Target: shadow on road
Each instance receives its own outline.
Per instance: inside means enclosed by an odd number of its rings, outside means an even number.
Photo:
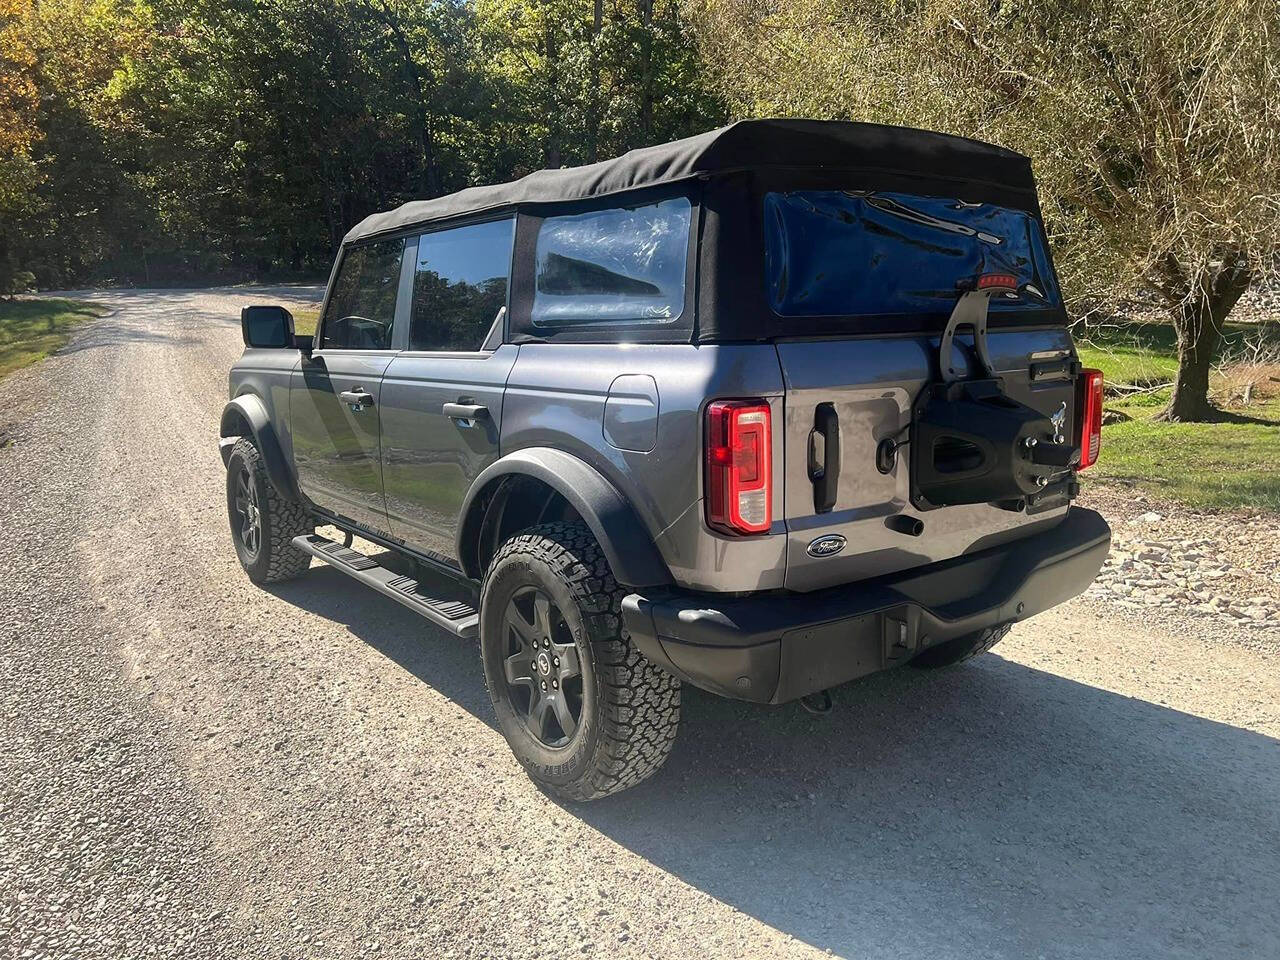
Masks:
[[[1280,872],[1280,743],[1271,738],[1081,684],[991,655],[967,666],[933,674],[901,669],[837,689],[835,712],[813,718],[795,706],[759,709],[686,689],[681,737],[668,764],[654,779],[619,797],[569,809],[592,827],[699,890],[807,943],[849,956],[1077,957],[1280,956],[1274,897]],[[488,724],[493,724],[474,645],[448,637],[332,570],[318,569],[302,580],[274,588],[280,597],[342,626]],[[380,622],[376,637],[360,625]]]

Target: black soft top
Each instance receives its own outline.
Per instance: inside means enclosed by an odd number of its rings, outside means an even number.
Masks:
[[[677,318],[617,325],[604,322],[550,328],[532,323],[536,279],[532,269],[515,269],[511,275],[506,336],[513,342],[545,341],[734,342],[878,332],[936,331],[944,326],[951,304],[940,301],[937,309],[905,316],[778,316],[766,297],[764,198],[775,192],[815,190],[904,193],[1009,208],[1041,219],[1030,161],[1018,153],[973,140],[915,129],[852,122],[772,119],[743,121],[686,139],[631,151],[618,158],[582,167],[541,170],[514,182],[468,189],[436,199],[416,201],[365,218],[345,236],[344,245],[518,211],[514,254],[520,263],[533,264],[541,221],[546,217],[569,215],[602,206],[642,205],[678,195],[688,197],[692,208],[684,309]],[[1065,312],[1058,308],[1002,312],[992,323],[1066,323]]]
[[[345,244],[437,221],[523,206],[573,202],[689,180],[757,171],[855,171],[867,175],[901,176],[932,183],[950,195],[972,193],[975,188],[998,202],[1038,212],[1030,161],[1021,154],[975,140],[909,128],[864,123],[794,119],[744,120],[689,138],[630,151],[620,157],[580,167],[541,170],[512,182],[470,188],[435,199],[408,202],[393,210],[370,215],[350,230],[344,239]]]

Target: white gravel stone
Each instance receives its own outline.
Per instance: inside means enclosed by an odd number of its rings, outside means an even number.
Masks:
[[[268,591],[251,586],[236,564],[225,529],[224,479],[215,440],[228,366],[242,350],[236,316],[244,303],[317,299],[318,290],[108,292],[119,315],[79,332],[65,353],[0,381],[1,476],[0,609],[0,957],[114,960],[155,957],[336,960],[371,956],[401,958],[682,958],[953,957],[1173,960],[1280,955],[1274,879],[1280,874],[1279,660],[1274,631],[1249,618],[1239,627],[1133,585],[1160,565],[1105,570],[1096,591],[1017,626],[993,653],[952,671],[895,670],[839,688],[830,716],[736,703],[686,688],[684,730],[665,769],[633,792],[587,808],[555,803],[530,784],[494,728],[474,646],[436,632],[399,606],[324,569]],[[1234,572],[1221,581],[1188,576],[1202,593],[1254,596],[1215,542],[1196,547]],[[1175,515],[1158,527],[1171,557],[1185,556]],[[1113,524],[1136,552],[1149,528]]]

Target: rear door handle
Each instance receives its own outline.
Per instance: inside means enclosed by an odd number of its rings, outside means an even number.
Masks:
[[[823,513],[831,511],[837,501],[840,467],[840,428],[837,414],[832,403],[823,403],[816,406],[814,427],[810,435],[810,455],[809,474],[813,487],[815,513]]]
[[[443,414],[448,417],[460,420],[486,420],[490,417],[486,406],[481,405],[451,402],[445,402],[442,407]]]
[[[358,412],[366,408],[374,405],[374,399],[372,395],[364,391],[362,387],[355,387],[354,389],[346,391],[342,391],[339,395],[342,400],[348,404],[353,412]]]

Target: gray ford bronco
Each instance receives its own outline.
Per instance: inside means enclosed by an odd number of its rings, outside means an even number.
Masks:
[[[347,233],[335,262],[315,338],[297,335],[285,308],[250,306],[241,314],[245,353],[234,366],[220,430],[232,537],[242,566],[260,584],[299,576],[315,557],[460,637],[478,637],[487,688],[509,746],[537,783],[568,799],[594,799],[639,783],[662,765],[677,732],[681,683],[754,703],[821,702],[829,688],[892,665],[948,666],[990,649],[1013,624],[1081,593],[1098,573],[1111,532],[1098,513],[1072,505],[1079,473],[1099,455],[1102,379],[1077,361],[1043,227],[1029,160],[1005,149],[935,133],[863,124],[789,120],[746,122],[590,166],[539,171],[513,183],[472,189],[369,216]],[[381,550],[355,551],[353,536]]]

